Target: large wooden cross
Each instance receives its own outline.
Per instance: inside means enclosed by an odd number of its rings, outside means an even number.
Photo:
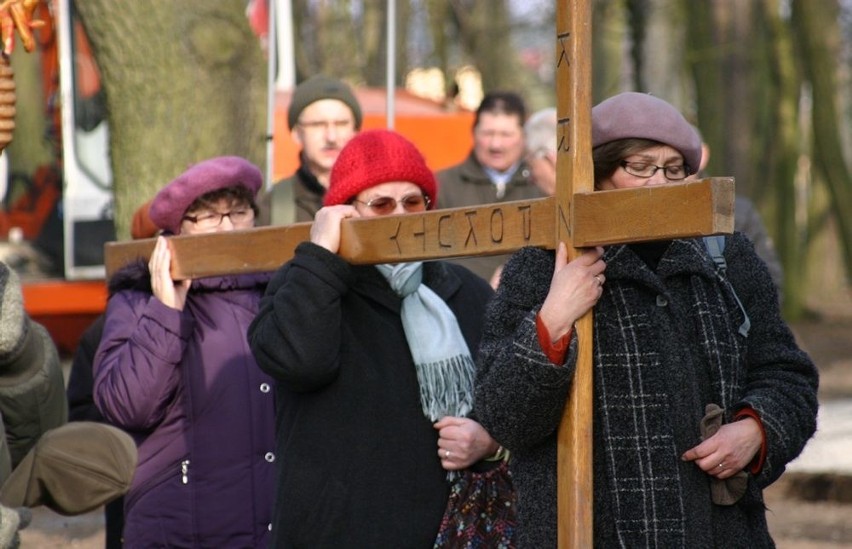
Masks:
[[[691,237],[733,232],[733,178],[715,178],[674,185],[594,192],[591,146],[591,23],[590,0],[560,0],[557,9],[558,182],[556,197],[365,219],[346,219],[342,224],[340,255],[355,264],[375,264],[506,253],[528,246],[553,249],[562,241],[575,256],[590,246]],[[570,396],[559,431],[558,464],[559,547],[586,548],[593,547],[592,424],[592,313],[588,314],[576,324],[580,351]],[[310,222],[281,227],[267,227],[223,233],[170,237],[173,278],[180,279],[274,270],[292,257],[296,244],[309,239]],[[150,256],[155,239],[106,244],[105,259],[108,276],[129,261]]]

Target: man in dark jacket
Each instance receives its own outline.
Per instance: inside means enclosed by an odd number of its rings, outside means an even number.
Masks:
[[[315,75],[295,88],[288,111],[288,123],[292,139],[301,147],[299,168],[293,175],[280,181],[258,201],[262,215],[258,219],[258,225],[282,225],[297,222],[312,221],[315,213],[322,205],[322,200],[328,186],[330,171],[342,148],[361,129],[362,119],[361,108],[350,87],[342,81],[323,75]]]
[[[543,197],[543,195],[530,180],[530,171],[523,159],[524,151],[524,136],[523,127],[526,116],[526,109],[522,98],[513,92],[493,92],[485,95],[476,112],[473,127],[474,146],[467,158],[459,164],[436,173],[440,190],[439,208],[449,208]],[[466,258],[452,261],[465,266],[486,280],[490,280],[496,269],[508,259],[507,254],[487,257]]]

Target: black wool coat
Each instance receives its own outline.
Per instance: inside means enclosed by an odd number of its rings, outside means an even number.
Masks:
[[[449,485],[438,456],[437,432],[422,411],[416,372],[400,318],[401,301],[375,266],[353,266],[314,243],[300,243],[293,258],[276,273],[261,303],[260,313],[249,328],[249,342],[260,367],[277,380],[277,408],[278,479],[272,547],[325,547],[428,548],[434,543],[449,494]],[[493,293],[489,285],[468,270],[442,262],[424,263],[423,280],[453,311],[473,357],[479,345],[485,305]]]
[[[700,239],[672,241],[654,271],[628,246],[611,246],[605,251],[606,277],[603,294],[594,311],[594,538],[596,547],[774,547],[767,529],[762,489],[778,478],[816,430],[818,374],[811,360],[796,344],[779,311],[777,294],[767,269],[745,237],[739,233],[726,238],[727,279],[719,273]],[[519,534],[522,547],[556,547],[556,434],[573,375],[578,345],[575,333],[563,366],[550,364],[536,338],[535,317],[549,289],[554,263],[554,252],[524,248],[506,266],[498,292],[487,313],[476,381],[476,405],[480,421],[496,440],[511,450],[514,480],[518,494]],[[682,453],[700,442],[699,422],[708,403],[724,406],[726,422],[745,406],[757,411],[765,431],[766,460],[758,474],[750,475],[746,494],[732,507],[712,504],[708,476],[696,464],[679,460]],[[739,297],[752,323],[747,338],[738,332],[744,318],[734,295]]]

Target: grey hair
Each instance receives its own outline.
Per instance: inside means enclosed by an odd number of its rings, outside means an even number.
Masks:
[[[556,109],[551,107],[539,110],[532,114],[524,125],[526,153],[531,155],[543,150],[555,154],[557,147],[557,139],[556,135],[557,127],[557,113]]]

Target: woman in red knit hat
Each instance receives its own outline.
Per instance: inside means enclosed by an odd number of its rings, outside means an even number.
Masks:
[[[366,266],[352,265],[337,255],[342,219],[426,211],[436,200],[436,181],[416,147],[398,133],[382,130],[362,132],[345,146],[332,169],[325,205],[316,215],[310,241],[298,245],[294,258],[275,273],[249,332],[249,342],[260,367],[277,380],[279,477],[272,547],[432,547],[450,494],[451,474],[495,455],[501,447],[478,422],[471,418],[474,366],[484,309],[493,292],[486,282],[465,268],[443,262]],[[510,543],[512,531],[503,531],[495,543]]]

